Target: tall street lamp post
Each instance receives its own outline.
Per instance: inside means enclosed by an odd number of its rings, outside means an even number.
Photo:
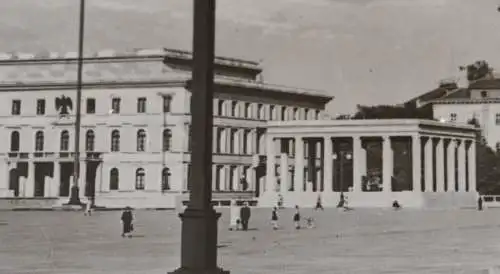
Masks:
[[[73,184],[71,188],[71,192],[70,197],[68,204],[71,205],[82,205],[79,196],[79,185],[78,185],[80,174],[80,139],[81,117],[82,82],[83,64],[83,55],[84,33],[85,4],[85,0],[80,0],[79,28],[78,47],[77,70],[76,95],[76,104],[74,142],[74,157],[73,180]]]
[[[193,132],[191,141],[192,145],[191,160],[193,171],[189,179],[191,186],[188,205],[184,213],[179,214],[182,220],[181,259],[181,267],[170,273],[209,274],[229,274],[229,271],[225,271],[217,267],[217,222],[220,214],[215,211],[211,205],[212,191],[212,142],[214,75],[215,0],[194,0],[193,49],[193,58],[192,79],[188,85],[191,90],[191,119]]]
[[[352,159],[352,155],[350,152],[344,151],[340,151],[339,154],[333,154],[332,156],[334,160],[339,160],[340,171],[340,202],[343,203],[345,199],[344,196],[344,163],[346,160],[348,161]]]

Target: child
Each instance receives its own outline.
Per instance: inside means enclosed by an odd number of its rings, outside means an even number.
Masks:
[[[278,228],[278,218],[277,209],[278,208],[274,207],[272,212],[271,223],[273,227],[273,230],[277,230]]]
[[[300,214],[298,205],[295,206],[296,211],[293,217],[294,225],[296,230],[300,229]]]
[[[240,216],[240,211],[236,200],[234,200],[231,202],[230,209],[230,223],[229,230],[240,230],[241,221]]]

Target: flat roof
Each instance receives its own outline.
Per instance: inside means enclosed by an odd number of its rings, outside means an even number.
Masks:
[[[326,135],[331,136],[345,137],[354,136],[382,136],[386,135],[391,136],[409,136],[417,134],[423,136],[475,139],[477,132],[481,130],[472,125],[465,124],[447,123],[432,120],[410,119],[367,119],[363,120],[324,120],[282,121],[269,121],[266,126],[268,134],[275,135],[280,135],[290,137],[301,135],[305,137],[321,137]]]

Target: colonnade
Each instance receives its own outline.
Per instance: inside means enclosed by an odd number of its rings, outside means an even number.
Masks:
[[[319,137],[280,137],[269,135],[266,140],[267,152],[266,183],[261,187],[261,192],[329,192],[350,191],[354,192],[375,191],[367,189],[366,182],[368,173],[367,166],[367,149],[365,145],[368,140],[376,139],[382,143],[381,160],[381,174],[376,191],[386,192],[397,191],[430,192],[463,192],[476,191],[476,161],[475,144],[473,140],[463,138],[416,135],[408,136],[368,136],[340,137],[325,136]],[[407,157],[411,164],[404,172],[411,175],[405,181],[403,190],[394,190],[395,171],[396,150],[394,146],[395,141],[406,143],[408,149],[398,150],[398,157]],[[339,163],[335,164],[336,161],[346,161],[350,163],[352,174],[335,174],[344,170],[344,162],[339,169]],[[343,150],[337,146],[343,143],[349,143],[348,148]],[[340,181],[335,189],[335,181]],[[343,159],[346,155],[350,159]],[[339,183],[345,186],[338,187]]]

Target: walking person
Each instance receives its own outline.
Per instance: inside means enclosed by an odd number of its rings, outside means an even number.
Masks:
[[[477,201],[477,207],[478,211],[482,211],[483,209],[483,199],[480,195]]]
[[[85,203],[85,208],[84,215],[87,216],[91,216],[92,212],[92,208],[91,201],[89,198],[86,204]]]
[[[277,230],[279,228],[278,219],[279,219],[277,211],[278,211],[277,207],[274,207],[272,212],[271,221],[271,225],[272,223],[273,230]]]
[[[236,200],[234,200],[231,202],[230,211],[230,225],[229,230],[240,230],[241,222],[240,213],[240,209],[238,205]]]
[[[131,209],[128,205],[123,212],[121,216],[122,228],[122,237],[126,237],[126,236],[130,238],[131,237],[131,233],[133,230],[133,217]]]
[[[300,219],[301,219],[298,205],[296,205],[295,208],[296,210],[293,216],[293,220],[295,228],[296,230],[300,229]]]
[[[322,202],[321,197],[319,194],[316,202],[315,210],[321,209],[323,211],[324,209],[322,205]]]
[[[249,220],[251,216],[251,211],[246,202],[245,202],[243,206],[240,210],[240,216],[242,228],[245,232],[246,231],[248,230],[248,226]]]

